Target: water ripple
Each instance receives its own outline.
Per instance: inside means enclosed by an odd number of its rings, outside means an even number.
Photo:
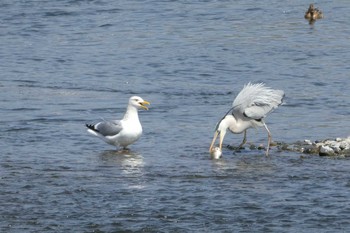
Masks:
[[[237,152],[225,148],[223,159],[216,161],[210,160],[208,150],[215,124],[230,107],[234,98],[245,83],[264,81],[271,87],[286,90],[286,102],[266,119],[275,141],[285,142],[349,136],[349,91],[348,14],[349,4],[345,1],[334,4],[323,2],[317,3],[327,16],[311,25],[302,17],[308,5],[301,1],[291,2],[273,1],[268,5],[255,1],[161,1],[83,1],[79,0],[37,1],[4,0],[0,2],[1,41],[2,50],[0,92],[1,133],[0,140],[0,199],[2,204],[0,232],[70,232],[74,231],[115,232],[315,232],[349,232],[349,158],[327,158],[315,156],[302,156],[298,153],[273,150],[270,158],[265,158],[263,150],[244,150]],[[139,113],[144,132],[128,153],[116,152],[114,148],[87,134],[84,123],[108,119],[119,119],[123,114],[130,95],[139,95],[151,102],[150,110]],[[266,144],[266,131],[253,129],[247,132],[249,142]],[[226,135],[225,144],[237,145],[242,135]]]

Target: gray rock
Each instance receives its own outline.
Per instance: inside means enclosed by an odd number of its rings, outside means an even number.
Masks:
[[[314,145],[307,145],[309,146],[305,146],[303,151],[302,152],[306,154],[319,154],[319,148]]]
[[[320,146],[319,153],[320,156],[331,156],[335,155],[335,153],[333,149],[329,146],[325,145],[321,145],[323,146]]]
[[[341,150],[345,150],[350,149],[350,144],[349,140],[343,140],[345,141],[341,141],[339,144],[339,146]]]
[[[313,145],[312,144],[311,140],[305,139],[304,142],[309,145]]]
[[[344,140],[341,138],[336,138],[335,141],[340,142]]]
[[[342,154],[346,157],[350,157],[350,148],[348,149],[344,149],[342,152]]]

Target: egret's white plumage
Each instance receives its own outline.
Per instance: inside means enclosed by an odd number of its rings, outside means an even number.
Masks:
[[[271,134],[263,119],[273,110],[281,104],[285,93],[281,90],[276,90],[266,87],[264,83],[251,84],[250,82],[244,86],[233,102],[233,106],[219,122],[217,123],[213,140],[209,150],[211,152],[214,144],[218,135],[220,135],[219,144],[219,148],[222,149],[222,143],[228,128],[233,133],[238,134],[244,132],[244,138],[239,147],[245,144],[246,140],[246,130],[252,127],[265,127],[268,133],[268,143],[266,153],[268,156],[271,139]]]
[[[128,104],[127,109],[122,120],[103,121],[93,125],[86,124],[89,133],[100,138],[109,144],[119,147],[123,147],[124,148],[138,140],[142,133],[142,127],[138,115],[138,109],[142,108],[148,110],[145,104],[149,105],[150,103],[137,96],[132,96],[129,100]]]

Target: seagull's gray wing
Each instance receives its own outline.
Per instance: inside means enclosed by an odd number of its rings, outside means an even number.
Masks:
[[[108,121],[100,122],[95,125],[94,126],[94,130],[104,136],[113,136],[119,133],[123,128],[120,122],[121,121],[114,120],[116,121]]]

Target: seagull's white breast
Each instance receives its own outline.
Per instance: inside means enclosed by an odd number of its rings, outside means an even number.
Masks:
[[[121,122],[123,129],[118,135],[117,134],[116,140],[120,146],[126,146],[133,143],[140,138],[140,137],[142,133],[142,127],[139,121],[132,121],[124,120],[126,121],[121,121]]]

